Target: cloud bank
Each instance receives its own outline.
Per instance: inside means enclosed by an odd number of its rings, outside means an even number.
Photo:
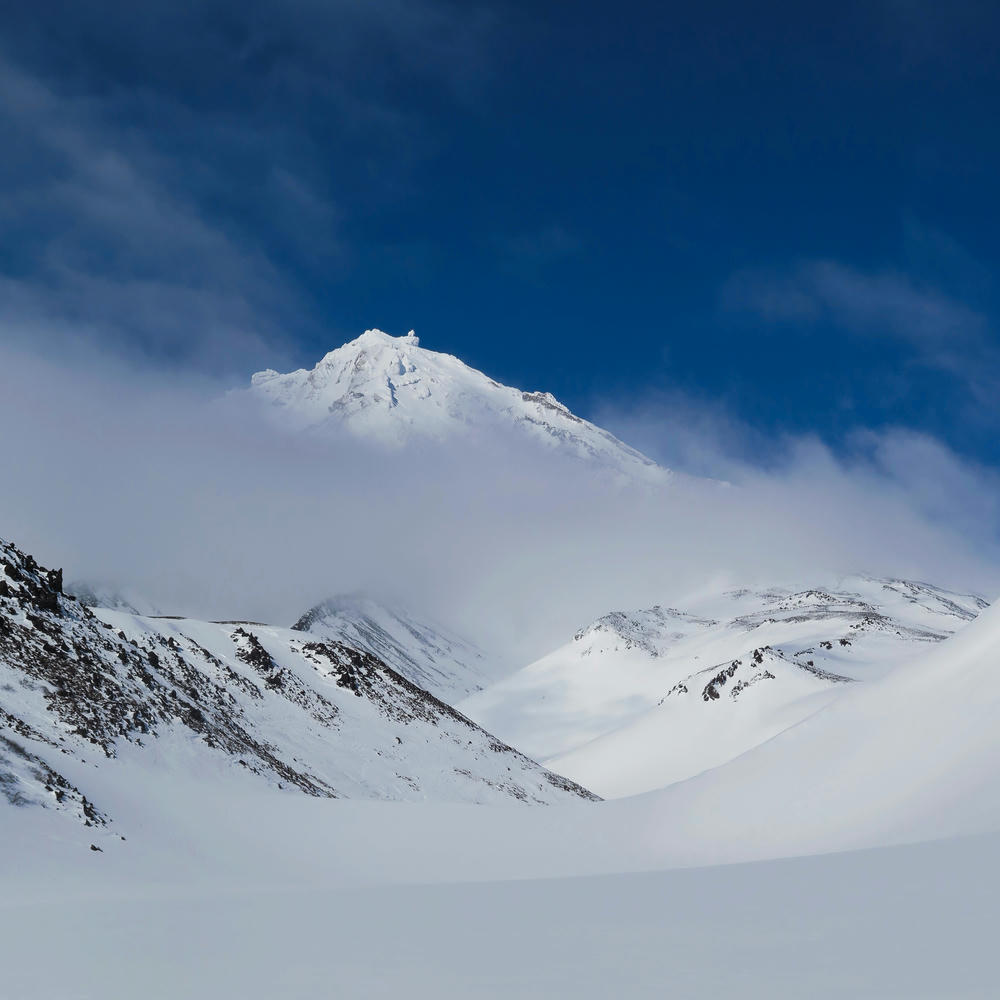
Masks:
[[[834,329],[856,337],[891,340],[906,349],[915,364],[955,378],[979,404],[992,404],[1000,390],[1000,351],[987,314],[933,285],[922,283],[899,271],[866,272],[832,260],[803,261],[789,271],[747,270],[733,275],[723,288],[722,301],[725,308],[751,314],[771,325],[802,329]]]
[[[5,462],[1,533],[74,577],[120,581],[166,610],[212,618],[242,617],[288,624],[313,603],[336,592],[363,590],[435,617],[483,642],[495,657],[511,667],[539,655],[606,610],[681,602],[699,588],[749,582],[820,584],[843,572],[908,575],[989,592],[998,588],[996,474],[961,461],[933,440],[902,432],[858,437],[853,454],[840,460],[816,440],[789,441],[762,463],[748,460],[753,433],[708,411],[663,404],[610,419],[626,439],[687,470],[729,478],[732,486],[681,477],[666,491],[622,487],[598,478],[581,463],[529,445],[515,432],[384,451],[347,437],[331,440],[285,434],[215,380],[183,381],[104,357],[64,364],[6,346],[0,353],[0,446]]]

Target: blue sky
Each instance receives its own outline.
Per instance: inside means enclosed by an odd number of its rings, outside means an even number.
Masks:
[[[996,466],[1000,359],[995,288],[1000,75],[995,55],[1000,9],[991,3],[888,0],[838,4],[442,3],[435,0],[339,0],[53,3],[9,6],[0,29],[0,125],[8,138],[0,167],[0,321],[9,336],[52,356],[93,349],[175,371],[242,379],[259,367],[303,366],[371,325],[399,334],[415,327],[426,347],[449,351],[508,383],[550,390],[581,413],[642,412],[654,423],[678,412],[677,399],[723,414],[751,454],[783,435],[815,435],[837,450],[863,430],[902,428],[932,436],[971,461]]]

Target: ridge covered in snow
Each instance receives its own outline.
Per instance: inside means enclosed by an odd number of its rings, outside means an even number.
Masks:
[[[414,439],[448,440],[458,434],[515,429],[538,443],[555,448],[632,478],[659,482],[669,476],[668,471],[606,431],[577,416],[547,392],[528,392],[503,385],[453,356],[424,349],[414,334],[396,338],[378,330],[368,330],[356,339],[326,354],[312,370],[303,369],[285,374],[270,369],[251,376],[250,396],[268,404],[285,427],[319,433],[341,429],[387,446],[400,447]]]
[[[314,606],[296,621],[291,629],[339,641],[377,657],[409,680],[450,704],[484,687],[490,680],[484,652],[468,640],[457,635],[441,625],[429,622],[398,608],[392,608],[363,595],[340,595]]]
[[[592,797],[586,790],[549,772],[495,738],[371,654],[323,636],[245,622],[206,622],[177,618],[152,618],[99,608],[92,611],[63,592],[61,571],[46,570],[10,543],[0,542],[0,799],[13,806],[39,806],[70,813],[89,826],[106,826],[129,796],[130,781],[168,785],[178,779],[220,781],[233,792],[249,780],[273,789],[322,797],[403,800],[428,798],[462,802],[551,802]]]
[[[996,724],[1000,707],[1000,676],[997,671],[997,651],[1000,647],[1000,605],[987,606],[973,621],[965,621],[966,599],[956,594],[961,628],[942,642],[919,646],[876,681],[847,685],[841,695],[811,717],[723,765],[654,794],[658,807],[676,820],[675,834],[681,841],[700,839],[707,852],[717,852],[720,843],[738,840],[776,856],[965,835],[1000,829],[1000,732]],[[932,600],[952,601],[948,595],[934,589]],[[915,596],[909,585],[901,584],[898,593]]]
[[[658,606],[634,613],[611,612],[577,633],[572,641],[508,678],[460,703],[461,710],[554,768],[608,797],[635,794],[676,782],[726,762],[823,708],[855,681],[871,681],[950,634],[977,616],[988,603],[976,595],[958,594],[918,582],[853,577],[833,587],[742,589],[699,599],[684,611]]]

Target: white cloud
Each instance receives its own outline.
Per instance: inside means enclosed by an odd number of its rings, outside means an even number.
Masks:
[[[61,96],[7,63],[0,62],[0,119],[30,146],[27,163],[4,208],[5,229],[26,234],[23,247],[10,247],[22,257],[18,267],[3,280],[0,314],[6,340],[37,341],[47,337],[55,354],[83,336],[94,346],[179,358],[232,370],[232,358],[265,356],[288,346],[278,319],[293,312],[293,292],[264,255],[247,242],[206,221],[195,204],[164,181],[170,170],[140,133],[108,127],[103,119],[109,110],[102,102]],[[31,177],[33,161],[46,164]]]
[[[894,337],[918,343],[931,343],[955,338],[976,339],[984,335],[988,324],[983,315],[933,289],[921,288],[904,274],[890,272],[867,274],[832,261],[813,261],[802,264],[790,274],[785,275],[756,271],[745,271],[733,276],[724,291],[724,302],[731,307],[750,309],[767,319],[815,321],[825,319],[855,331]]]
[[[767,467],[746,458],[758,436],[719,415],[661,406],[633,414],[624,436],[648,447],[655,432],[676,453],[699,456],[701,469],[737,480],[737,488],[683,482],[666,492],[601,484],[579,462],[520,447],[514,434],[466,445],[412,447],[390,456],[349,439],[329,442],[280,434],[251,412],[218,407],[219,384],[189,385],[97,358],[59,365],[7,349],[0,356],[0,450],[7,464],[1,533],[26,547],[45,563],[63,565],[69,576],[121,580],[166,609],[220,618],[243,617],[287,623],[328,594],[361,589],[402,601],[472,634],[511,665],[540,654],[607,610],[675,601],[711,580],[824,582],[832,574],[860,571],[905,575],[990,591],[997,582],[993,509],[984,496],[997,494],[993,475],[962,462],[935,443],[909,435],[860,440],[848,460],[807,438],[773,449]],[[940,476],[948,476],[955,490],[934,487]],[[745,444],[730,448],[734,429]]]
[[[597,415],[604,425],[666,465],[698,475],[716,477],[733,483],[749,501],[773,510],[779,521],[786,520],[788,541],[814,531],[814,549],[829,543],[825,556],[831,568],[921,576],[959,586],[1000,587],[1000,471],[960,455],[932,436],[903,427],[854,430],[834,447],[811,434],[768,435],[736,417],[723,406],[675,393],[648,398],[626,409],[610,402]]]
[[[788,273],[752,270],[735,273],[723,288],[722,303],[728,309],[752,313],[769,323],[797,326],[804,332],[819,324],[857,336],[890,339],[907,348],[918,363],[957,377],[981,400],[992,400],[1000,387],[1000,356],[986,315],[934,287],[926,287],[900,272],[865,273],[832,260],[806,261]]]

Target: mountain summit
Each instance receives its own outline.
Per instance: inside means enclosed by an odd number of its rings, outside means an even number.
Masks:
[[[268,369],[252,376],[250,394],[272,405],[285,425],[300,430],[346,429],[353,434],[399,448],[412,439],[447,440],[458,434],[515,428],[543,444],[633,478],[658,481],[670,476],[668,471],[606,431],[576,416],[548,392],[527,392],[501,384],[453,356],[421,348],[413,332],[397,338],[377,330],[369,330],[356,339],[326,354],[312,370],[303,369],[285,374]]]

